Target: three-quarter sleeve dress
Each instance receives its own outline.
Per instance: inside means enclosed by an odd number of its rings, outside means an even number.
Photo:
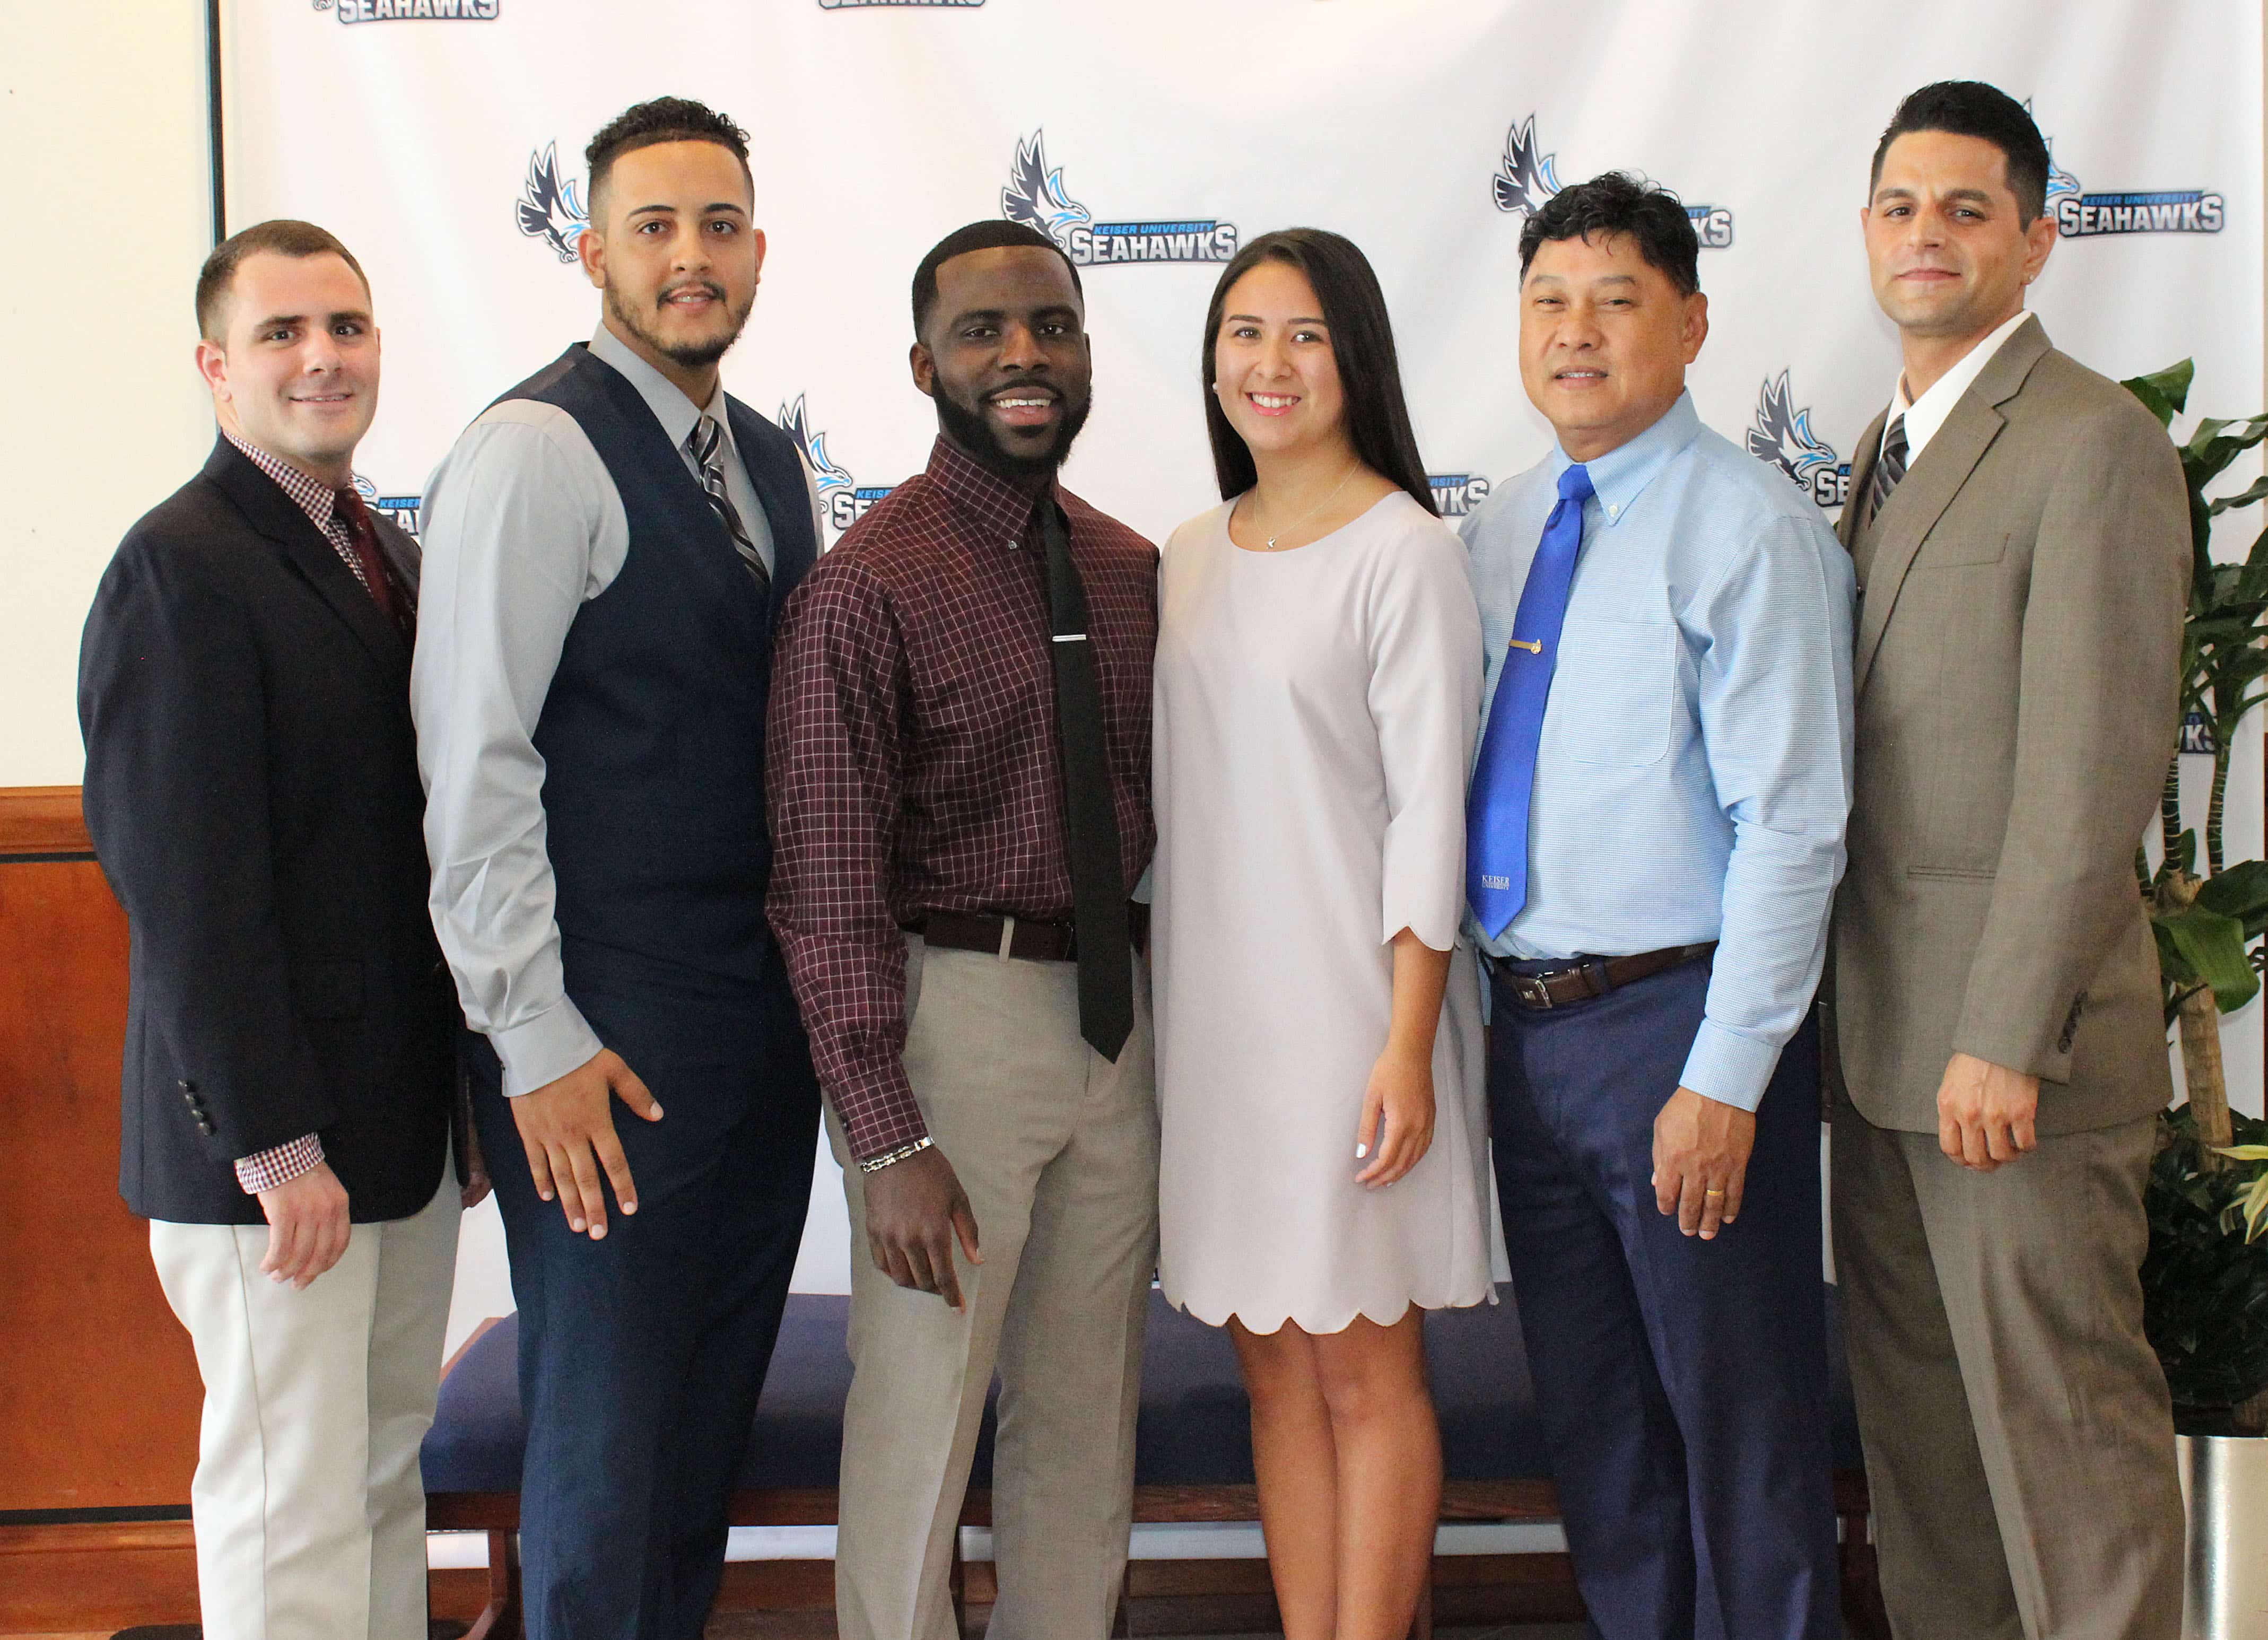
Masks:
[[[1340,1331],[1358,1315],[1391,1325],[1410,1307],[1466,1306],[1491,1297],[1491,1212],[1476,967],[1455,960],[1432,1059],[1437,1121],[1432,1149],[1403,1180],[1379,1189],[1358,1184],[1357,1130],[1371,1072],[1388,1038],[1395,935],[1406,927],[1436,951],[1454,945],[1463,901],[1464,799],[1483,675],[1480,629],[1462,544],[1449,527],[1398,490],[1329,536],[1280,554],[1243,550],[1230,541],[1226,504],[1182,525],[1164,549],[1154,695],[1154,798],[1158,820],[1152,968],[1160,1125],[1160,1280],[1167,1299],[1204,1320],[1272,1333],[1288,1319],[1313,1334]]]

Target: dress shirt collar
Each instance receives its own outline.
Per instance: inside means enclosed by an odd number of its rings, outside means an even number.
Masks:
[[[320,533],[328,535],[336,504],[336,493],[332,488],[223,428],[223,435],[243,455],[280,487]]]
[[[1007,547],[1017,547],[1034,514],[1040,494],[1053,488],[1049,482],[1013,482],[977,461],[941,433],[934,443],[925,473],[957,509],[986,535],[999,537]]]
[[[2031,316],[2029,310],[2021,310],[1978,342],[1917,400],[1910,399],[1903,370],[1897,378],[1891,408],[1885,419],[1884,438],[1890,421],[1904,416],[1910,467],[2002,346]]]
[[[1602,514],[1610,528],[1624,515],[1645,488],[1699,432],[1701,424],[1689,391],[1683,393],[1657,421],[1636,437],[1585,465]],[[1556,443],[1548,460],[1553,484],[1574,462]]]
[[[721,379],[708,406],[696,406],[685,393],[601,323],[590,343],[591,353],[622,374],[635,388],[654,415],[674,447],[682,450],[703,413],[715,416],[723,429],[727,445],[733,441]]]

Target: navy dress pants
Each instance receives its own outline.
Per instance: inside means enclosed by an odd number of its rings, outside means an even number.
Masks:
[[[721,1579],[729,1495],[740,1469],[805,1224],[820,1106],[806,1041],[783,974],[750,988],[657,983],[651,974],[604,979],[570,955],[570,992],[603,1042],[621,1055],[663,1107],[663,1121],[649,1124],[616,1101],[613,1115],[637,1188],[638,1213],[621,1216],[608,1190],[608,1232],[601,1241],[570,1232],[557,1201],[541,1202],[490,1055],[476,1055],[475,1109],[505,1227],[519,1325],[519,1375],[528,1432],[521,1502],[523,1582],[528,1640],[698,1640]]]
[[[1841,1636],[1822,1310],[1819,1071],[1815,1025],[1808,1022],[1785,1051],[1761,1105],[1739,1220],[1706,1242],[1658,1213],[1651,1181],[1653,1122],[1676,1085],[1702,1017],[1711,965],[1697,960],[1564,1009],[1528,1011],[1499,984],[1494,995],[1488,1080],[1504,1229],[1528,1354],[1572,1563],[1594,1634],[1609,1640],[1836,1640]],[[1530,973],[1554,964],[1516,962],[1503,967]]]

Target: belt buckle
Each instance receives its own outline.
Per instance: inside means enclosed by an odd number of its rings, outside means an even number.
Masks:
[[[1515,974],[1509,976],[1515,997],[1524,1006],[1539,1011],[1550,1009],[1555,1005],[1545,976]]]

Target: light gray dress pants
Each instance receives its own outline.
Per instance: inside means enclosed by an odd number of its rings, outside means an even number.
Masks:
[[[863,1182],[831,1110],[828,1128],[844,1175],[850,1224],[852,1384],[845,1412],[836,1574],[837,1622],[844,1640],[953,1640],[948,1567],[987,1391],[997,1366],[1001,1379],[991,1517],[999,1591],[990,1632],[993,1640],[1104,1640],[1126,1563],[1142,1334],[1155,1261],[1158,1135],[1146,967],[1137,960],[1135,1026],[1116,1065],[1103,1061],[1079,1034],[1075,966],[927,947],[909,936],[907,1073],[936,1146],[951,1163],[975,1210],[983,1264],[954,1254],[966,1308],[956,1313],[937,1296],[899,1287],[873,1265],[865,1237]]]

